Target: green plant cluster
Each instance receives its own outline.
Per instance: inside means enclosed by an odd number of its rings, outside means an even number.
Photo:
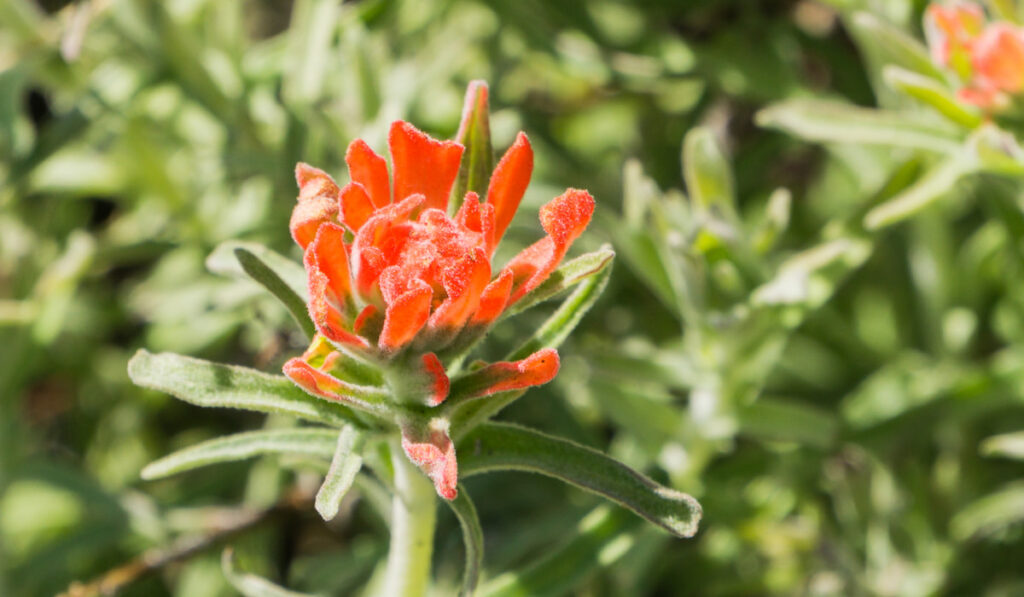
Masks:
[[[493,144],[500,151],[525,129],[537,153],[534,181],[497,257],[499,263],[537,237],[536,208],[568,186],[590,189],[599,209],[577,255],[610,244],[618,255],[606,289],[565,343],[560,374],[461,440],[483,455],[459,460],[473,504],[439,510],[434,562],[437,595],[457,592],[468,550],[487,546],[477,595],[1014,595],[1024,593],[1024,264],[1024,132],[1018,123],[989,119],[957,101],[951,75],[932,63],[921,41],[922,2],[909,0],[597,0],[488,2],[481,0],[173,0],[0,1],[0,595],[102,594],[97,581],[126,563],[152,563],[118,594],[195,596],[320,594],[351,595],[379,587],[388,541],[388,496],[369,476],[327,470],[343,435],[295,428],[292,416],[331,418],[330,407],[296,398],[293,412],[262,415],[227,409],[201,409],[131,383],[126,364],[137,349],[179,353],[273,373],[306,342],[287,310],[250,277],[254,266],[301,260],[287,233],[296,161],[340,166],[351,138],[382,147],[389,122],[401,117],[443,139],[454,136],[468,80],[490,82]],[[601,497],[529,472],[475,475],[498,465],[482,447],[517,441],[517,423],[575,441],[700,500],[705,515],[695,538],[681,539]],[[282,449],[221,444],[216,459],[232,462],[170,475],[203,462],[176,450],[250,431]],[[344,499],[312,502],[325,474],[354,484]],[[508,325],[488,338],[489,358],[506,355],[523,335]],[[561,445],[545,434],[529,445],[547,448],[520,461],[558,466]],[[514,325],[537,330],[558,305],[552,302],[520,314]],[[158,354],[151,363],[168,393],[188,390]],[[213,401],[224,407],[258,399],[274,379]],[[1015,19],[1013,2],[992,0],[990,14]],[[462,532],[474,503],[484,535]]]

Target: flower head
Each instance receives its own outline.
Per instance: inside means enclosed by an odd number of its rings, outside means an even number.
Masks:
[[[342,187],[323,171],[301,163],[295,168],[299,191],[290,226],[293,238],[303,249],[309,289],[309,312],[319,334],[307,354],[286,363],[285,372],[297,385],[322,398],[349,402],[359,394],[345,377],[348,359],[373,362],[396,403],[437,406],[445,400],[451,386],[441,355],[459,353],[483,335],[504,311],[548,278],[591,219],[595,202],[587,191],[570,189],[541,208],[539,217],[546,235],[498,269],[491,260],[523,197],[532,172],[533,152],[527,136],[521,132],[491,174],[484,199],[468,191],[457,210],[450,209],[449,198],[459,172],[465,146],[457,142],[435,140],[402,120],[391,125],[388,140],[392,168],[362,140],[352,141],[345,155],[350,181]],[[440,495],[453,498],[456,467],[446,424],[414,425],[401,421],[405,453],[434,479]],[[549,348],[514,363],[493,363],[473,372],[472,397],[547,383],[558,370],[558,354]],[[471,87],[469,101],[486,106],[486,86]]]

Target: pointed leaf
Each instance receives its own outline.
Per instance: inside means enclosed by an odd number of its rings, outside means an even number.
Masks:
[[[186,402],[205,407],[228,407],[270,413],[280,413],[335,426],[356,421],[353,412],[343,405],[311,396],[284,377],[242,367],[219,364],[171,353],[154,354],[140,349],[128,363],[128,373],[134,384],[168,393]]]
[[[959,156],[952,156],[936,164],[911,186],[886,202],[873,208],[865,215],[864,222],[865,227],[871,230],[876,230],[902,221],[918,213],[948,193],[963,176],[977,169],[976,161],[961,153]]]
[[[252,279],[260,284],[278,299],[286,307],[293,318],[308,339],[312,339],[316,333],[316,329],[309,315],[305,302],[266,264],[251,252],[243,248],[236,248],[234,252],[243,269]]]
[[[266,579],[250,573],[243,572],[237,569],[232,548],[226,548],[222,555],[222,569],[225,577],[234,589],[245,597],[314,597],[314,594],[302,593],[288,590]]]
[[[730,210],[735,202],[731,169],[710,129],[699,127],[690,131],[684,139],[682,159],[684,178],[689,194],[696,206],[706,209],[716,205],[725,206]]]
[[[995,456],[1009,458],[1019,460],[1024,460],[1024,430],[1019,432],[1007,433],[989,437],[982,441],[980,445],[980,453],[986,456]]]
[[[464,487],[458,486],[458,496],[453,500],[446,500],[459,522],[462,532],[466,555],[466,562],[460,595],[466,597],[471,596],[475,593],[483,563],[484,547],[483,535],[476,509]]]
[[[627,553],[635,543],[637,527],[636,520],[621,510],[600,505],[580,520],[577,528],[564,543],[543,552],[538,559],[522,568],[504,573],[490,580],[480,590],[479,595],[489,597],[524,597],[538,595],[567,595],[589,576],[598,570],[614,563]]]
[[[980,125],[983,121],[981,114],[959,102],[948,87],[935,79],[893,66],[888,66],[883,71],[883,77],[888,85],[929,106],[953,122],[961,126],[972,129]]]
[[[679,537],[691,537],[697,530],[702,511],[697,501],[688,495],[660,485],[640,473],[593,449],[517,425],[494,423],[485,423],[467,434],[458,451],[460,474],[464,478],[477,474],[499,470],[517,470],[533,472],[553,477],[606,498],[631,510],[642,517]]]
[[[552,273],[549,278],[514,304],[505,312],[505,316],[514,315],[551,298],[581,282],[600,273],[611,264],[615,256],[615,252],[610,245],[605,245],[597,251],[585,254],[565,263]]]
[[[852,26],[857,37],[865,43],[869,43],[884,63],[896,65],[915,73],[941,81],[945,80],[945,75],[941,69],[933,63],[927,48],[919,41],[905,32],[875,15],[867,12],[857,12],[852,19]]]
[[[236,250],[243,249],[254,255],[288,285],[291,290],[301,298],[304,303],[307,299],[307,275],[302,265],[258,243],[231,240],[223,242],[214,249],[206,259],[206,266],[212,273],[238,278],[249,277],[236,256]]]
[[[317,511],[325,521],[332,520],[337,514],[342,500],[352,485],[358,472],[362,467],[362,458],[360,452],[362,441],[362,433],[350,426],[344,426],[337,437],[336,446],[328,473],[316,496],[315,507]]]
[[[596,275],[586,278],[533,335],[533,336],[507,357],[507,361],[517,361],[545,348],[556,348],[564,341],[602,294],[610,277],[611,268],[604,267]]]
[[[494,164],[494,157],[490,131],[488,96],[488,87],[484,81],[472,81],[467,88],[461,122],[455,140],[464,146],[465,150],[449,207],[453,212],[458,210],[467,192],[472,191],[484,199]]]
[[[338,434],[336,430],[324,428],[295,429],[271,429],[241,433],[220,437],[191,446],[173,453],[149,464],[141,472],[142,479],[153,480],[212,464],[242,460],[265,454],[286,453],[329,459]]]
[[[781,129],[791,134],[812,141],[823,142],[877,144],[898,147],[907,147],[937,152],[952,153],[958,149],[960,144],[955,132],[928,122],[924,122],[907,114],[890,111],[862,108],[840,102],[823,100],[794,99],[775,104],[760,111],[755,118],[759,126]]]

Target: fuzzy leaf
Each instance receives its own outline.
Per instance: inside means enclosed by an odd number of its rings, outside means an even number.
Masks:
[[[231,240],[223,242],[214,249],[206,259],[206,268],[216,274],[238,278],[243,278],[249,275],[243,268],[236,256],[236,251],[242,249],[252,254],[284,281],[292,291],[302,299],[304,304],[308,298],[307,293],[307,275],[301,264],[286,257],[258,243]]]
[[[452,510],[459,522],[462,532],[466,555],[466,562],[460,595],[468,597],[475,593],[483,563],[484,547],[483,535],[476,509],[464,487],[458,486],[458,496],[453,500],[445,500]]]
[[[222,569],[226,579],[232,587],[245,597],[314,597],[314,594],[302,593],[288,590],[268,580],[253,574],[238,570],[235,564],[232,548],[226,548],[222,554]]]
[[[316,496],[315,507],[317,511],[325,521],[332,520],[337,514],[342,500],[352,485],[358,472],[362,467],[362,458],[360,452],[362,441],[362,433],[350,426],[344,426],[337,437],[335,449],[329,470]]]
[[[581,519],[576,530],[567,541],[549,550],[545,550],[538,559],[522,568],[504,573],[492,579],[481,588],[479,595],[489,597],[525,597],[537,595],[567,595],[582,581],[597,570],[613,563],[626,554],[635,543],[636,521],[621,510],[604,506],[593,510]]]
[[[508,356],[506,360],[513,361],[522,359],[544,348],[555,348],[564,341],[602,294],[610,277],[611,269],[604,266],[597,274],[586,278],[532,336],[523,344]]]
[[[510,307],[506,312],[506,316],[515,315],[553,297],[577,284],[600,273],[611,264],[615,256],[615,252],[610,245],[604,245],[600,250],[585,254],[565,263],[552,273],[549,278]]]
[[[252,252],[244,248],[239,247],[234,250],[235,255],[244,271],[255,281],[259,283],[278,299],[286,307],[293,318],[308,339],[312,339],[316,332],[315,326],[309,316],[305,301],[289,287],[275,271]]]
[[[731,169],[710,129],[699,127],[690,131],[684,139],[682,156],[684,179],[687,186],[687,190],[695,205],[708,209],[715,205],[724,206],[731,210],[735,202]]]
[[[224,407],[290,415],[304,419],[336,426],[355,421],[353,412],[343,405],[310,396],[283,376],[272,375],[248,368],[219,364],[171,353],[154,354],[140,349],[128,363],[128,375],[136,385],[169,393],[186,402],[205,407]]]
[[[285,453],[329,459],[337,436],[337,430],[322,428],[294,429],[271,429],[240,433],[216,438],[182,449],[149,464],[141,472],[142,478],[149,480],[157,479],[212,464],[242,460],[265,454]]]
[[[923,122],[906,114],[882,110],[862,108],[834,101],[820,100],[794,99],[775,104],[757,113],[756,121],[760,126],[780,129],[801,138],[818,142],[858,143],[905,147],[948,153],[955,152],[960,145],[954,133],[927,122]]]
[[[982,124],[982,117],[977,112],[963,105],[957,100],[948,87],[932,78],[924,76],[892,65],[883,69],[883,77],[888,85],[929,106],[953,122],[961,126],[972,129]]]
[[[911,186],[886,202],[873,208],[864,216],[864,226],[872,230],[883,228],[904,220],[916,214],[927,207],[950,191],[960,178],[977,169],[973,159],[961,154],[960,156],[952,156],[936,164]]]
[[[640,516],[679,537],[691,537],[696,533],[702,513],[699,503],[691,496],[660,485],[633,469],[593,449],[517,425],[494,423],[485,423],[468,433],[458,450],[460,473],[463,478],[477,474],[499,470],[522,470],[547,475],[602,496],[631,510]]]

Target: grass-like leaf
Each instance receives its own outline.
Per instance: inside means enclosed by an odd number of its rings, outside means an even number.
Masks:
[[[243,460],[264,454],[283,453],[330,459],[338,434],[337,430],[325,428],[300,428],[296,429],[271,429],[240,433],[217,438],[182,449],[151,463],[142,470],[141,475],[144,479],[153,480],[216,463]]]
[[[312,339],[316,332],[315,326],[308,314],[305,302],[275,271],[252,252],[239,246],[233,251],[243,269],[252,279],[260,284],[278,299],[286,307],[293,318],[308,339]]]
[[[896,196],[870,210],[864,217],[864,226],[872,230],[883,228],[902,221],[918,213],[949,192],[960,178],[977,169],[977,165],[969,157],[961,152],[961,154],[942,160],[925,173],[917,182]]]
[[[801,138],[816,142],[861,143],[914,148],[933,152],[952,153],[958,149],[960,144],[954,133],[929,122],[902,113],[857,107],[839,102],[824,100],[794,99],[775,104],[757,113],[756,121],[760,126],[780,129]]]
[[[642,517],[679,537],[691,537],[696,533],[702,513],[699,503],[689,495],[658,484],[644,475],[593,449],[517,425],[494,423],[485,423],[467,434],[458,453],[460,473],[463,477],[498,470],[517,470],[534,472],[553,477],[602,496],[631,510]]]
[[[315,594],[301,593],[286,589],[266,579],[253,574],[238,570],[234,561],[233,549],[227,548],[222,554],[222,569],[225,577],[234,589],[245,597],[314,597]]]
[[[982,123],[983,119],[977,111],[969,108],[957,100],[949,88],[935,79],[894,66],[888,66],[883,71],[883,77],[888,85],[929,106],[956,124],[968,128],[974,128]]]
[[[710,129],[699,127],[690,131],[685,137],[683,147],[683,171],[688,193],[695,204],[705,209],[715,205],[725,206],[731,210],[735,201],[731,168],[724,156]]]
[[[458,495],[455,500],[445,500],[452,510],[459,522],[462,532],[466,555],[466,561],[460,595],[468,597],[475,593],[483,563],[484,546],[483,535],[476,509],[464,487],[459,486]]]
[[[236,256],[236,251],[241,248],[253,254],[283,280],[293,292],[299,296],[304,303],[307,299],[307,278],[305,270],[301,264],[272,250],[261,244],[253,242],[230,240],[221,243],[210,253],[205,262],[207,269],[214,273],[225,276],[239,278],[249,277]]]
[[[361,432],[350,426],[344,426],[337,437],[336,446],[328,473],[316,496],[315,507],[317,511],[325,521],[331,520],[336,516],[343,498],[351,487],[357,474],[362,467],[362,458],[360,452],[362,441]]]
[[[489,597],[524,597],[538,595],[567,595],[582,581],[599,569],[612,564],[628,552],[635,544],[637,525],[634,519],[623,511],[602,505],[592,511],[581,519],[575,532],[564,542],[545,552],[535,561],[522,568],[504,573],[492,579],[480,588],[479,595]]]
[[[615,257],[615,252],[610,245],[604,245],[599,250],[582,255],[562,265],[556,270],[541,284],[518,301],[506,311],[506,316],[515,315],[553,297],[579,283],[602,272],[611,264]]]
[[[1024,431],[1008,433],[989,437],[983,440],[980,445],[980,453],[986,456],[995,456],[1009,458],[1019,460],[1024,460]]]
[[[186,402],[205,407],[223,407],[289,415],[334,426],[338,426],[356,421],[353,411],[341,404],[310,396],[283,376],[273,375],[242,367],[219,364],[171,353],[154,354],[140,349],[128,363],[128,373],[134,384],[168,393]]]

